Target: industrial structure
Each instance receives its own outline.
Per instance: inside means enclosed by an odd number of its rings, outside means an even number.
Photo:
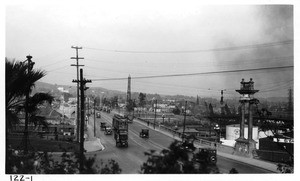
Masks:
[[[240,90],[236,90],[236,92],[240,93],[241,95],[240,99],[242,116],[240,124],[240,137],[236,140],[235,149],[235,153],[239,155],[243,155],[252,157],[253,152],[252,151],[256,149],[256,141],[253,140],[253,104],[257,101],[254,97],[254,94],[259,91],[254,89],[254,83],[252,79],[251,77],[249,82],[245,82],[243,78],[240,85]],[[245,117],[246,107],[248,107],[248,120],[247,118],[248,126],[248,137],[246,140],[244,133],[245,121]]]

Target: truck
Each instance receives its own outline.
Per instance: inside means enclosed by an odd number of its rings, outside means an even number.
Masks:
[[[127,118],[121,115],[115,114],[113,117],[113,122],[112,127],[113,125],[114,138],[116,142],[116,146],[118,147],[122,146],[124,147],[128,147],[128,123]]]

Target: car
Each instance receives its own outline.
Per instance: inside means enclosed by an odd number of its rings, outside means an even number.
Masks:
[[[111,135],[112,133],[112,128],[110,126],[106,126],[105,131],[105,133],[103,134],[107,135]]]
[[[140,133],[140,137],[143,138],[149,138],[149,130],[147,129],[142,129]]]
[[[97,112],[96,116],[97,114],[97,118],[101,118],[101,116],[100,112]]]
[[[195,149],[195,147],[193,143],[193,140],[187,139],[183,141],[181,146],[182,148],[187,150],[194,151]]]
[[[207,147],[203,147],[201,148],[197,148],[194,152],[194,156],[193,161],[201,163],[203,163],[203,162],[210,165],[216,165],[217,161],[217,150],[214,148]]]

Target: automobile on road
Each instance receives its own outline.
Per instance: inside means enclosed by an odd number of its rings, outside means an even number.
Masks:
[[[143,138],[149,138],[149,130],[147,129],[142,129],[140,133],[140,137]]]
[[[110,126],[106,126],[104,134],[107,135],[112,135],[112,128]]]

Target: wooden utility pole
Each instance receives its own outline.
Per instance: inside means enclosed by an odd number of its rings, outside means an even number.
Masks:
[[[94,137],[96,137],[96,121],[95,110],[96,102],[96,98],[94,98]]]
[[[80,84],[80,90],[81,106],[80,105],[81,110],[81,114],[80,131],[80,171],[81,173],[84,169],[84,130],[85,114],[84,115],[85,108],[84,104],[85,100],[84,95],[84,91],[87,89],[85,85],[86,83],[90,83],[91,81],[92,80],[87,80],[83,78],[83,71],[84,70],[80,69],[80,80],[73,80],[73,82],[79,82]]]
[[[155,112],[154,123],[153,126],[155,130],[155,126],[156,116],[157,102],[157,99],[155,99]]]
[[[79,106],[80,108],[79,93],[79,66],[83,66],[85,65],[80,65],[78,64],[79,59],[85,59],[82,57],[78,57],[78,49],[82,49],[82,47],[72,46],[70,47],[76,49],[76,57],[71,57],[71,59],[76,59],[76,64],[71,64],[71,66],[76,66],[77,70],[77,120],[76,124],[77,126],[76,131],[76,135],[77,141],[79,141],[80,133],[79,124],[80,126],[80,110]]]

